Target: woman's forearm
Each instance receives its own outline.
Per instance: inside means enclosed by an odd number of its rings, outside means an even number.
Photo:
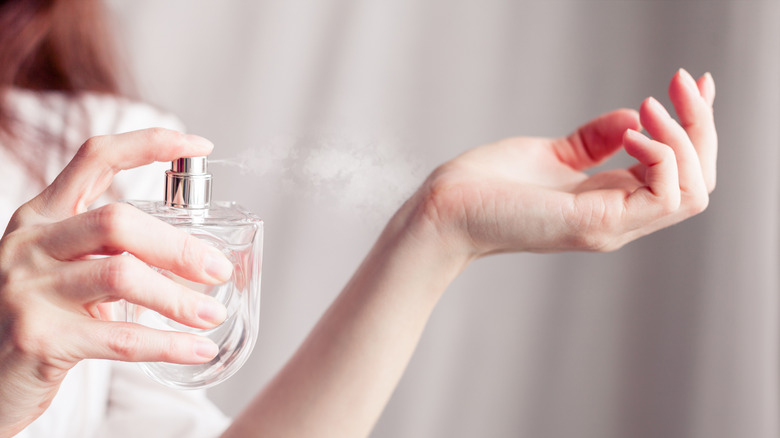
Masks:
[[[439,235],[433,224],[425,219],[414,201],[409,201],[392,219],[354,276],[289,362],[236,420],[224,436],[231,437],[277,436],[292,437],[362,437],[368,435],[390,397],[411,357],[429,316],[446,287],[469,262],[468,255],[449,246]]]

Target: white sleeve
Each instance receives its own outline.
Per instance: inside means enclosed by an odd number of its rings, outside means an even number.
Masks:
[[[207,398],[204,391],[182,391],[170,389],[154,382],[145,376],[134,363],[113,363],[109,392],[110,396],[107,414],[95,437],[126,438],[146,437],[163,438],[210,438],[217,437],[226,429],[230,422]]]

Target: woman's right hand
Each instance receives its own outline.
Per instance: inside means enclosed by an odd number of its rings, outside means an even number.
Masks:
[[[121,299],[152,309],[183,324],[199,328],[211,328],[224,320],[227,310],[216,300],[181,286],[152,269],[151,264],[198,283],[215,284],[228,280],[233,267],[221,252],[193,237],[126,204],[116,203],[87,211],[87,207],[105,191],[118,171],[154,162],[209,154],[213,147],[209,140],[168,130],[154,128],[117,135],[94,137],[86,141],[70,163],[49,187],[15,212],[0,243],[0,392],[0,437],[11,436],[21,430],[43,413],[51,402],[67,372],[82,359],[93,358],[127,361],[161,361],[185,364],[203,363],[216,356],[217,348],[213,341],[190,334],[159,331],[133,324],[111,320],[107,305]]]

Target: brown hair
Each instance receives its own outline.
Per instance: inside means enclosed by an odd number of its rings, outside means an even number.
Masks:
[[[119,77],[116,65],[115,52],[104,7],[100,0],[5,0],[0,3],[0,94],[13,87],[37,90],[54,90],[70,93],[82,91],[92,91],[121,95],[127,83]],[[9,133],[11,129],[7,111],[0,100],[0,130]]]

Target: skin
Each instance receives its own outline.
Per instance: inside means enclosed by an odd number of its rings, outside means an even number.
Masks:
[[[671,80],[669,92],[679,123],[652,97],[644,101],[638,110],[615,110],[584,125],[567,138],[515,138],[476,148],[437,168],[391,220],[356,273],[288,363],[235,420],[225,437],[363,437],[369,434],[402,375],[430,315],[448,285],[472,260],[490,254],[514,251],[550,252],[575,250],[608,251],[704,211],[714,186],[717,140],[712,112],[715,89],[710,74],[695,80],[682,69]],[[117,171],[156,161],[208,154],[213,146],[203,138],[157,129],[89,139],[54,183],[15,213],[0,244],[0,429],[0,437],[12,436],[44,412],[68,370],[85,357],[129,361],[205,362],[217,352],[209,342],[183,333],[165,333],[103,318],[104,304],[122,298],[156,310],[186,324],[207,328],[225,319],[224,307],[155,273],[146,263],[165,268],[193,281],[218,284],[231,274],[225,260],[203,243],[128,206],[113,204],[90,212],[84,209],[104,191]],[[622,147],[638,161],[633,167],[588,175],[582,172],[606,160]],[[642,125],[650,136],[637,132]]]

